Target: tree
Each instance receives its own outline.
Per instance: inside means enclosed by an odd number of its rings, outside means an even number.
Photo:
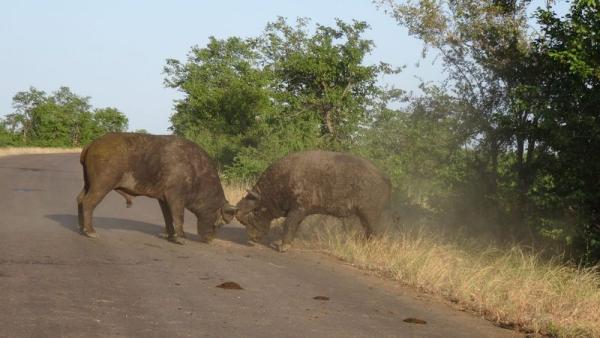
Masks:
[[[379,76],[398,72],[389,65],[382,63],[378,65],[364,65],[364,57],[374,49],[374,42],[361,37],[369,27],[366,22],[356,21],[347,24],[337,18],[335,28],[317,24],[314,35],[308,32],[308,19],[298,19],[295,27],[290,26],[282,17],[275,22],[268,24],[264,34],[259,39],[260,49],[267,69],[273,73],[276,80],[275,88],[278,101],[284,103],[282,108],[286,114],[304,114],[313,115],[320,123],[321,135],[336,143],[348,143],[356,133],[360,125],[367,122],[369,110],[384,91],[377,83]]]
[[[121,132],[127,130],[128,126],[128,118],[116,108],[101,108],[99,109],[94,109],[93,120],[96,130],[96,134],[102,134],[108,132]]]
[[[251,42],[235,37],[220,41],[212,37],[205,48],[193,47],[185,64],[170,58],[164,70],[166,77],[165,82],[166,86],[180,90],[186,95],[175,103],[175,113],[171,116],[172,130],[176,134],[196,140],[223,164],[231,164],[235,155],[241,146],[256,144],[255,130],[271,104],[269,100],[268,77],[258,66],[258,56]]]
[[[568,14],[563,17],[556,15],[550,5],[537,11],[536,17],[541,32],[533,37],[527,19],[527,11],[530,1],[497,2],[427,0],[399,2],[387,0],[377,2],[390,10],[399,23],[407,27],[410,33],[424,41],[427,48],[433,48],[439,53],[448,76],[442,87],[458,102],[458,131],[465,134],[465,172],[463,188],[463,200],[470,200],[487,214],[486,222],[496,225],[506,233],[529,235],[531,239],[550,238],[554,244],[565,244],[570,253],[585,254],[587,259],[600,256],[600,199],[599,162],[600,130],[598,106],[600,70],[600,51],[599,47],[600,16],[595,1],[580,1],[573,3]],[[487,208],[477,201],[487,201]]]
[[[0,122],[0,146],[10,146],[14,145],[14,135],[6,128],[6,124],[4,122]]]
[[[540,113],[539,135],[549,149],[543,168],[548,183],[536,192],[536,196],[545,209],[561,210],[561,214],[552,230],[569,242],[580,247],[575,250],[585,254],[588,260],[600,260],[600,111],[599,106],[600,96],[600,10],[595,3],[587,1],[579,1],[572,4],[568,13],[562,18],[553,13],[550,8],[538,11],[537,16],[542,32],[541,36],[535,41],[535,53],[530,57],[538,76],[529,86],[535,89],[539,103],[533,103]]]
[[[50,146],[80,146],[109,131],[124,131],[127,127],[127,118],[120,112],[113,108],[98,109],[94,111],[89,103],[90,98],[76,95],[67,87],[62,87],[51,95],[31,87],[28,91],[18,92],[13,98],[14,113],[8,115],[3,123],[7,126],[10,133],[19,137],[20,144],[27,145]]]
[[[74,93],[67,87],[61,87],[48,98],[46,105],[41,105],[35,108],[40,112],[40,118],[43,119],[39,122],[38,139],[45,140],[56,138],[56,143],[69,143],[76,146],[89,141],[93,136],[91,132],[91,121],[92,117],[90,101],[90,97],[85,97],[79,96]]]
[[[5,122],[9,129],[14,133],[18,132],[21,136],[22,142],[26,144],[28,141],[33,128],[33,115],[32,117],[33,108],[40,105],[46,101],[46,93],[38,90],[31,86],[28,92],[18,92],[13,98],[13,107],[16,112],[7,115]]]
[[[438,200],[448,199],[452,192],[452,184],[456,181],[447,175],[461,174],[448,171],[456,156],[461,156],[461,146],[465,141],[465,137],[460,130],[460,120],[456,114],[461,108],[458,101],[436,86],[422,87],[427,96],[414,98],[409,105],[401,110],[384,109],[371,126],[361,136],[361,153],[377,161],[390,176],[397,191],[413,202],[432,209],[442,208]]]
[[[527,196],[532,186],[536,173],[539,154],[544,152],[540,145],[536,129],[539,119],[532,107],[522,104],[527,100],[529,79],[535,74],[526,59],[531,50],[531,43],[528,33],[527,8],[531,1],[521,0],[509,2],[492,1],[488,2],[469,0],[454,1],[440,0],[427,0],[399,2],[385,0],[377,2],[389,8],[399,23],[408,28],[410,34],[422,40],[427,49],[432,48],[439,54],[448,77],[442,87],[461,103],[461,131],[467,136],[466,142],[475,152],[465,159],[478,176],[477,183],[485,189],[476,189],[480,194],[475,200],[488,200],[489,214],[497,214],[490,221],[498,224],[499,228],[511,227],[528,231],[526,224],[529,207]],[[512,180],[513,171],[517,198],[512,198],[513,192],[502,191],[507,187],[506,180]],[[507,165],[512,169],[506,172]]]
[[[358,135],[360,127],[368,124],[376,113],[376,101],[383,95],[391,97],[398,94],[395,90],[388,91],[376,85],[379,76],[395,71],[388,65],[363,65],[365,56],[373,49],[373,42],[361,37],[368,26],[365,22],[344,23],[338,19],[335,27],[317,25],[313,34],[308,31],[308,20],[300,19],[295,26],[290,26],[282,17],[269,25],[260,37],[246,39],[234,37],[223,40],[212,38],[205,48],[193,47],[185,63],[175,60],[167,60],[165,85],[184,92],[184,98],[175,102],[175,112],[171,119],[173,132],[192,138],[204,146],[228,172],[238,176],[249,177],[257,174],[276,158],[284,155],[288,152],[307,148],[348,147]]]

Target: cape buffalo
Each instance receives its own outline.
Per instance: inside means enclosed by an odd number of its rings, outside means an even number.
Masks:
[[[230,222],[235,214],[235,208],[227,203],[217,171],[210,157],[196,143],[174,136],[159,136],[135,133],[109,133],[95,140],[82,150],[80,160],[83,167],[84,187],[77,198],[79,219],[79,227],[82,233],[90,237],[98,237],[92,226],[92,217],[93,211],[100,201],[113,189],[126,198],[128,207],[133,196],[145,196],[157,199],[164,217],[168,239],[183,244],[184,233],[183,229],[184,207],[197,216],[197,230],[201,240],[207,242],[214,238],[217,227],[226,222]]]
[[[358,216],[364,228],[367,237],[371,236],[374,227],[390,200],[391,186],[388,178],[368,160],[350,154],[326,151],[306,151],[291,154],[272,164],[260,177],[257,183],[237,205],[236,217],[246,228],[251,241],[260,241],[269,231],[271,220],[281,217],[286,217],[283,227],[283,238],[278,250],[283,251],[288,249],[295,236],[298,226],[305,217],[312,214],[323,214],[340,217]]]

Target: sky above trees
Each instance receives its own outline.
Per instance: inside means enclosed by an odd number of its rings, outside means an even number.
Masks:
[[[401,74],[386,77],[382,81],[406,90],[417,90],[420,79],[435,81],[442,79],[440,65],[432,65],[432,59],[419,62],[423,43],[412,38],[390,17],[369,0],[336,1],[230,1],[208,2],[174,1],[109,1],[94,3],[75,1],[36,2],[27,0],[0,3],[0,75],[0,117],[13,112],[12,98],[15,93],[33,86],[41,90],[51,91],[62,86],[68,86],[81,95],[91,96],[93,106],[114,106],[129,116],[131,130],[143,128],[153,133],[168,133],[169,117],[173,111],[173,100],[180,97],[179,92],[164,87],[163,68],[168,58],[183,59],[193,45],[205,46],[210,36],[221,38],[232,36],[248,37],[260,35],[267,23],[282,15],[293,21],[297,17],[310,17],[313,23],[334,24],[335,18],[364,20],[372,27],[364,36],[374,41],[376,46],[366,61],[370,63],[386,62],[396,66],[407,66]]]

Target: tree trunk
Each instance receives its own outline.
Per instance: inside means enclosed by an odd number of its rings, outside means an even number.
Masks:
[[[527,213],[529,209],[529,202],[527,197],[532,181],[533,175],[535,174],[532,165],[536,142],[530,126],[536,126],[538,120],[536,117],[530,124],[526,119],[526,112],[522,120],[521,130],[517,132],[517,149],[516,153],[517,157],[517,163],[516,167],[517,175],[517,184],[518,194],[517,205],[515,209],[516,214],[515,215],[516,221],[527,227],[526,223]],[[531,237],[532,241],[534,236],[532,229],[527,228],[528,233]]]
[[[527,193],[524,163],[524,149],[525,141],[523,136],[518,132],[516,136],[517,141],[516,158],[517,187],[518,198],[517,199],[517,204],[515,207],[515,212],[513,216],[518,224],[523,224],[524,216],[524,212],[526,200],[526,191]]]
[[[321,116],[322,114],[322,123],[321,132],[322,136],[328,135],[332,137],[331,138],[335,139],[336,137],[336,132],[332,117],[332,109],[328,109],[330,110],[323,110]]]

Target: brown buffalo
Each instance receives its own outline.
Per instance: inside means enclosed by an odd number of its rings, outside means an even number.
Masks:
[[[284,251],[291,245],[299,225],[306,216],[313,214],[324,214],[343,218],[351,216],[358,216],[367,236],[371,235],[376,224],[390,200],[391,186],[388,178],[368,160],[350,154],[325,151],[305,151],[289,155],[272,164],[261,176],[256,184],[238,204],[236,217],[246,228],[251,240],[259,241],[268,233],[271,221],[276,218],[286,217],[283,227],[283,236],[279,251]]]
[[[84,187],[77,198],[80,230],[89,237],[98,237],[92,225],[92,215],[95,208],[104,197],[113,189],[125,197],[128,207],[133,196],[145,196],[157,199],[164,217],[168,239],[182,244],[184,235],[183,226],[184,211],[186,208],[196,215],[198,233],[203,241],[208,242],[215,236],[216,228],[224,222],[230,222],[236,210],[226,201],[221,183],[216,169],[210,157],[196,143],[174,136],[160,136],[132,133],[109,133],[97,139],[83,149],[80,160],[83,167]]]

